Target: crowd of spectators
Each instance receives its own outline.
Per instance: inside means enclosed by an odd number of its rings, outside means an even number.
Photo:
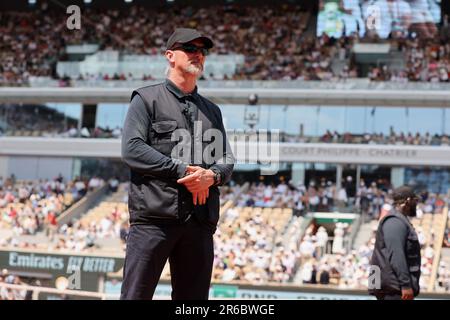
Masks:
[[[332,285],[342,289],[367,289],[371,254],[374,248],[375,238],[379,216],[386,214],[392,210],[391,199],[386,196],[386,200],[380,209],[374,216],[370,223],[372,230],[368,241],[359,247],[352,250],[345,245],[351,226],[346,223],[336,223],[335,228],[330,237],[326,232],[325,228],[312,225],[307,229],[299,248],[301,264],[299,268],[299,276],[297,281],[306,284]],[[428,288],[434,260],[437,226],[446,202],[438,196],[432,195],[418,204],[417,215],[412,221],[418,235],[418,239],[422,250],[422,257],[421,268],[422,272],[421,287],[424,291]],[[441,277],[437,280],[444,288],[447,284],[448,274],[445,262],[440,262]]]
[[[98,126],[92,129],[84,127],[78,129],[78,120],[59,111],[50,107],[43,105],[27,105],[5,104],[0,106],[0,136],[20,136],[39,137],[90,138],[120,138],[122,134],[122,128],[117,127],[113,128],[105,127],[105,128]]]
[[[43,105],[3,104],[0,107],[0,136],[22,135],[35,136],[49,136],[61,134],[65,132],[67,128],[76,126],[77,120],[71,117],[67,117],[62,113]]]
[[[444,235],[442,246],[443,247],[442,252],[446,249],[447,254],[442,253],[441,256],[441,261],[440,261],[437,273],[436,288],[439,291],[445,291],[450,292],[450,255],[447,253],[450,249],[450,213],[449,211],[447,225],[445,230]]]
[[[0,136],[60,137],[69,138],[121,138],[123,129],[118,126],[114,128],[105,127],[105,128],[98,126],[92,129],[84,127],[79,129],[77,120],[71,117],[67,117],[63,114],[46,106],[39,105],[31,106],[3,105],[0,109]],[[327,130],[322,136],[291,135],[293,134],[280,133],[280,142],[311,143],[336,143],[384,145],[429,145],[434,146],[441,145],[446,146],[450,145],[450,137],[446,134],[431,134],[428,132],[424,134],[407,132],[396,132],[392,126],[387,134],[379,133],[371,133],[357,134],[348,132],[342,133],[335,131]],[[232,142],[234,132],[230,131],[228,137]]]
[[[437,283],[437,288],[439,291],[450,292],[450,270],[449,259],[445,260],[447,261],[440,261],[439,268],[438,266]]]
[[[9,274],[7,270],[3,269],[0,274],[0,300],[31,300],[32,296],[32,291],[13,289],[2,286],[2,284],[19,285],[28,285],[28,283],[24,282],[19,276],[15,275]],[[39,281],[33,283],[33,285],[39,285]]]
[[[199,8],[171,4],[172,8],[144,8],[133,4],[127,11],[115,8],[101,9],[83,7],[83,24],[80,30],[68,30],[66,23],[67,17],[62,9],[42,2],[28,11],[20,12],[4,11],[0,13],[0,32],[2,40],[0,46],[0,85],[26,85],[31,77],[46,77],[60,80],[62,85],[69,85],[70,79],[65,75],[57,75],[56,62],[70,60],[65,50],[67,45],[90,43],[99,45],[99,50],[116,50],[125,54],[154,55],[163,53],[167,36],[173,32],[173,26],[194,27],[207,34],[214,35],[215,45],[212,52],[220,55],[241,54],[246,58],[232,76],[225,76],[224,80],[329,80],[359,77],[357,65],[350,60],[353,43],[366,39],[358,39],[358,34],[335,39],[324,34],[319,37],[315,37],[315,30],[308,29],[313,19],[310,8],[297,4],[246,6],[232,4],[206,6]],[[390,40],[405,55],[406,65],[404,70],[391,72],[387,66],[372,69],[368,75],[372,80],[397,81],[448,81],[450,45],[443,40],[431,39],[408,38]],[[78,80],[94,77],[105,81],[134,79],[132,74],[117,73],[110,75],[79,75]],[[339,72],[333,70],[331,61],[335,58],[345,62]],[[151,75],[145,75],[142,80],[155,80]],[[204,75],[207,80],[215,75]]]
[[[358,189],[350,176],[342,182],[342,188],[336,192],[336,185],[321,178],[318,183],[314,180],[306,187],[302,185],[297,187],[283,181],[276,185],[266,185],[262,183],[252,183],[247,191],[241,193],[237,200],[237,205],[227,211],[215,238],[216,251],[214,279],[226,282],[233,281],[242,281],[257,284],[269,282],[331,285],[343,289],[363,289],[367,287],[370,261],[374,245],[378,219],[392,210],[392,185],[383,181],[368,184],[361,180]],[[422,275],[421,286],[426,290],[433,265],[437,232],[443,210],[448,200],[445,195],[421,192],[416,217],[413,221],[422,249]],[[311,224],[302,236],[300,229],[302,218],[307,212],[324,211],[335,211],[339,204],[353,208],[352,212],[363,212],[372,226],[372,234],[367,242],[352,250],[349,237],[353,226],[348,223],[336,223],[331,231],[322,226]],[[294,208],[292,217],[281,232],[277,232],[275,221],[265,216],[264,210],[275,209]],[[445,262],[441,262],[437,281],[445,288],[448,284],[448,272]],[[275,240],[283,237],[290,240],[286,242]],[[256,210],[249,211],[249,207]]]
[[[384,135],[383,133],[375,134],[353,135],[349,133],[340,134],[335,131],[332,133],[328,130],[319,140],[320,142],[329,143],[349,143],[372,144],[408,145],[448,145],[450,142],[449,136],[445,135],[440,136],[439,134],[432,135],[428,132],[423,135],[417,132],[415,135],[410,132],[406,135],[404,132],[396,133],[392,127],[388,135]]]
[[[391,186],[384,182],[367,183],[361,180],[358,189],[350,176],[342,182],[342,188],[338,190],[335,184],[325,179],[312,180],[307,186],[301,185],[296,186],[283,180],[277,184],[267,185],[262,182],[249,184],[248,189],[234,183],[221,189],[221,206],[236,198],[237,204],[224,212],[214,238],[215,252],[213,280],[227,282],[240,281],[254,284],[275,283],[289,283],[333,286],[343,289],[363,289],[367,286],[368,268],[375,241],[375,232],[378,219],[392,209]],[[128,228],[126,186],[113,179],[108,182],[111,195],[122,194],[121,205],[115,204],[102,211],[101,215],[87,214],[78,220],[65,224],[58,228],[47,228],[47,250],[67,250],[79,252],[100,249],[99,240],[120,239],[124,250]],[[61,194],[76,190],[74,197],[96,188],[103,184],[102,180],[95,177],[88,182],[76,181],[65,184],[61,176],[53,180],[36,183],[16,182],[13,177],[4,180],[0,177],[0,190],[9,190],[1,193],[0,209],[11,203],[29,203],[33,207],[32,195],[43,197],[47,194]],[[420,286],[427,288],[433,265],[435,252],[436,224],[447,202],[446,196],[426,192],[421,194],[416,216],[413,220],[422,249],[422,270],[424,277]],[[341,206],[353,208],[352,212],[363,212],[370,218],[372,230],[369,240],[359,247],[351,249],[349,236],[354,226],[350,223],[336,223],[330,228],[312,222],[303,233],[301,229],[307,212],[334,211]],[[445,261],[440,262],[437,281],[443,289],[448,287],[449,271]],[[29,223],[9,223],[19,235],[24,233],[35,234],[37,229],[29,229]],[[2,289],[2,299],[21,298],[24,293]],[[40,248],[37,244],[13,242],[2,244],[25,248]],[[45,222],[43,211],[31,212],[41,224]],[[3,212],[2,224],[11,221],[10,215]]]
[[[384,81],[405,82],[414,81],[437,82],[450,82],[450,43],[447,41],[439,41],[427,39],[413,38],[415,39],[396,39],[393,43],[396,47],[398,51],[402,53],[405,60],[403,69],[394,64],[389,66],[387,65],[382,65],[372,68],[367,76],[373,81]]]
[[[283,178],[279,184],[265,184],[262,182],[250,184],[249,189],[238,197],[236,206],[241,207],[259,207],[282,208],[289,208],[293,209],[295,215],[301,215],[310,212],[319,212],[348,211],[363,212],[369,216],[374,218],[375,213],[380,210],[388,194],[389,183],[380,180],[380,184],[374,181],[369,184],[361,180],[358,191],[352,176],[347,176],[341,183],[342,188],[337,188],[336,183],[324,178],[312,179],[307,185],[301,184],[295,184],[290,181],[286,183]]]
[[[173,6],[172,11],[165,8],[142,8],[136,5],[131,6],[129,10],[120,10],[115,8],[100,10],[89,8],[83,8],[83,27],[75,32],[66,28],[66,14],[44,2],[27,12],[1,12],[0,27],[2,36],[0,78],[0,83],[25,84],[30,76],[39,76],[56,77],[56,62],[69,59],[64,49],[66,45],[73,44],[94,43],[99,44],[101,50],[111,49],[130,54],[144,54],[151,55],[163,53],[167,35],[172,33],[174,25],[198,28],[208,34],[214,34],[216,42],[215,53],[221,54],[240,53],[252,58],[260,57],[262,53],[275,57],[281,48],[285,53],[281,59],[292,54],[303,32],[299,27],[304,24],[309,14],[297,5],[288,5],[248,7],[236,7],[232,5],[217,5],[200,8]],[[247,64],[240,72],[243,76],[252,66]],[[290,52],[285,52],[285,47],[291,47]]]
[[[43,235],[45,235],[44,241],[39,243],[22,240],[16,237],[5,239],[0,244],[4,246],[6,245],[15,247],[51,250],[64,250],[82,252],[104,250],[124,250],[129,228],[128,220],[129,216],[127,204],[128,202],[128,183],[120,183],[119,178],[113,178],[108,181],[108,186],[109,192],[107,197],[97,206],[78,219],[73,220],[58,227],[54,225],[44,230]],[[242,185],[233,184],[233,186],[225,186],[221,188],[220,202],[222,206],[231,201],[240,193]],[[104,183],[96,177],[87,182],[87,188],[96,188]],[[114,240],[121,240],[119,243]]]
[[[97,185],[97,178],[93,178],[88,182],[82,180],[78,178],[72,181],[65,181],[61,175],[54,179],[50,180],[45,179],[41,180],[17,181],[14,175],[4,180],[1,176],[0,179],[0,223],[3,228],[10,227],[16,235],[29,234],[34,234],[46,225],[51,225],[56,223],[56,219],[61,213],[83,197],[91,189]]]
[[[235,207],[227,211],[214,237],[215,253],[213,279],[226,282],[239,281],[261,284],[269,282],[289,282],[295,273],[296,261],[299,253],[292,247],[282,247],[277,240],[291,220],[292,216],[291,210],[283,212],[280,208],[275,209],[269,208],[245,208]]]
[[[112,203],[115,205],[103,210],[101,218],[95,219],[89,219],[89,214],[80,218],[58,226],[56,219],[57,215],[47,214],[52,218],[47,218],[43,223],[34,225],[38,227],[32,229],[26,228],[29,224],[25,223],[5,223],[10,221],[9,216],[3,220],[3,227],[10,228],[13,224],[13,236],[0,240],[0,246],[9,246],[23,248],[29,248],[50,250],[91,251],[103,248],[98,242],[101,239],[120,239],[122,244],[123,250],[128,230],[128,221],[129,215],[126,205],[128,196],[125,191],[122,198],[119,203]],[[75,182],[76,187],[82,189],[80,194],[84,194],[88,191],[92,191],[102,187],[104,183],[102,178],[94,177],[85,182],[79,181]],[[114,195],[120,187],[122,192],[127,187],[119,186],[118,179],[114,178],[108,182],[109,186],[109,191]],[[35,235],[40,231],[40,241],[28,241],[31,239],[24,239],[18,236],[26,234]],[[30,212],[33,216],[33,221],[40,221],[41,214],[38,210]],[[117,244],[113,240],[112,247]]]
[[[410,132],[406,133],[402,132],[395,132],[392,128],[388,134],[378,133],[372,133],[356,134],[348,132],[342,133],[335,131],[327,130],[322,136],[313,136],[282,134],[281,139],[282,142],[323,143],[335,143],[358,144],[365,144],[378,145],[382,144],[387,145],[428,145],[435,146],[442,145],[446,146],[450,145],[450,136],[446,134],[440,135],[436,133],[433,135],[428,132],[424,134],[417,132],[414,134]]]
[[[102,218],[96,221],[85,221],[82,219],[62,225],[54,234],[50,234],[47,248],[51,250],[66,250],[79,252],[82,251],[104,250],[106,248],[98,243],[99,239],[120,239],[122,243],[122,247],[117,249],[115,241],[111,246],[116,250],[123,250],[129,228],[128,223],[129,216],[128,211],[115,207],[111,212]]]

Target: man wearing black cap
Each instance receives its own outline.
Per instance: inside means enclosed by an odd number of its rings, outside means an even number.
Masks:
[[[121,299],[152,299],[157,284],[167,259],[169,259],[173,299],[208,299],[213,260],[213,237],[219,217],[219,187],[230,180],[234,161],[227,139],[220,110],[217,105],[198,94],[196,85],[197,79],[201,75],[208,50],[213,47],[213,42],[194,29],[178,28],[168,39],[165,55],[170,66],[166,82],[134,90],[124,126],[122,144],[122,158],[130,168],[129,210],[130,214],[130,230],[128,236]],[[209,141],[214,142],[213,152],[203,152],[210,146]]]
[[[417,235],[413,227],[408,218],[416,216],[416,209],[418,198],[410,187],[403,186],[393,190],[394,209],[380,220],[376,236],[376,241],[374,250],[371,261],[372,268],[376,266],[380,270],[378,282],[369,280],[369,293],[376,296],[380,300],[411,300],[419,294],[420,290],[419,283],[420,275],[421,257],[420,246]]]

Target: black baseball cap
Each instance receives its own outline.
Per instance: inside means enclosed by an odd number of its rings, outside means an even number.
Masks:
[[[418,199],[417,195],[416,195],[411,187],[404,185],[393,190],[393,192],[392,197],[395,203],[400,203],[404,201],[409,198],[416,199]]]
[[[177,28],[172,34],[169,38],[166,45],[166,49],[169,50],[172,48],[175,43],[179,43],[183,44],[187,43],[196,39],[199,39],[203,41],[205,48],[209,49],[213,47],[214,45],[211,39],[201,34],[201,33],[194,29],[188,28]]]

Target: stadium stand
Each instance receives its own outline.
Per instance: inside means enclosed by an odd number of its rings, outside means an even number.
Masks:
[[[101,179],[93,178],[88,181],[77,179],[67,182],[60,176],[51,181],[47,180],[29,181],[15,181],[14,177],[6,179],[0,186],[0,231],[2,234],[0,246],[4,246],[35,247],[37,243],[41,240],[45,233],[52,234],[57,227],[57,219],[69,208],[91,192],[100,187],[103,182]],[[49,245],[44,242],[46,248]]]
[[[0,27],[3,33],[0,80],[1,85],[27,85],[30,79],[41,77],[59,79],[62,86],[70,85],[70,77],[66,74],[57,74],[57,63],[70,62],[70,45],[92,45],[107,56],[113,56],[107,52],[125,54],[135,61],[141,55],[159,55],[163,53],[165,40],[164,35],[169,34],[174,25],[195,27],[206,33],[214,33],[218,43],[212,53],[219,55],[243,55],[245,59],[242,63],[233,67],[233,73],[206,74],[204,79],[261,80],[325,80],[367,77],[375,81],[417,81],[448,82],[450,69],[450,47],[443,32],[441,39],[395,38],[386,41],[406,59],[405,70],[389,70],[387,64],[372,68],[368,74],[359,74],[357,65],[351,58],[352,47],[355,43],[374,40],[353,35],[335,39],[324,34],[316,38],[314,33],[309,30],[315,19],[311,18],[312,12],[300,5],[288,4],[252,6],[237,6],[232,4],[207,6],[200,8],[174,6],[174,10],[163,11],[156,8],[142,8],[136,5],[129,10],[84,8],[83,14],[84,20],[90,27],[74,32],[67,31],[65,17],[53,6],[44,3],[32,10],[23,12],[9,11],[2,12]],[[137,73],[126,73],[114,72],[94,74],[76,72],[72,74],[73,79],[121,80],[134,79]],[[334,72],[332,63],[336,59],[345,63],[339,72]],[[139,79],[148,80],[163,77],[163,74],[145,74]],[[139,19],[135,20],[129,17],[135,16],[139,11]]]
[[[229,83],[234,89],[244,82],[250,86],[261,85],[260,81],[275,80],[279,87],[295,89],[298,83],[307,81],[312,88],[318,83],[330,86],[319,89],[329,89],[344,83],[358,89],[359,80],[368,81],[364,88],[395,89],[408,82],[427,82],[425,86],[450,82],[450,29],[448,15],[443,15],[439,36],[430,39],[410,34],[406,37],[393,37],[383,40],[371,35],[352,34],[337,39],[326,35],[315,36],[317,18],[309,6],[291,4],[249,5],[210,5],[199,8],[174,4],[171,10],[133,5],[128,9],[83,7],[83,20],[89,26],[73,33],[66,29],[66,16],[43,0],[39,5],[24,11],[0,11],[0,86],[44,86],[56,84],[61,87],[96,84],[127,87],[139,81],[158,81],[164,78],[165,61],[163,56],[166,35],[170,34],[174,26],[189,26],[213,35],[217,45],[211,52],[208,71],[200,79],[213,83],[209,88]],[[221,217],[214,239],[215,250],[213,282],[224,284],[268,285],[366,291],[369,268],[379,218],[392,209],[391,195],[393,187],[388,179],[359,179],[358,184],[349,176],[339,184],[332,178],[315,176],[297,184],[283,178],[276,182],[233,182],[220,188]],[[17,181],[14,176],[0,180],[0,248],[84,254],[124,254],[128,229],[127,184],[115,179],[109,181],[109,192],[95,199],[91,195],[105,185],[105,181],[95,176],[67,181],[60,176],[52,180]],[[441,194],[448,184],[448,170],[439,175],[423,167],[405,168],[402,177],[419,190],[421,199],[412,223],[418,234],[422,256],[420,284],[423,292],[450,293],[450,223],[448,206],[449,194]],[[90,129],[80,124],[82,120],[54,109],[50,105],[6,103],[0,105],[0,137],[122,138],[121,127],[101,127],[97,123]],[[350,132],[331,129],[312,135],[281,133],[281,142],[302,143],[412,146],[424,149],[431,146],[449,147],[450,138],[445,129],[445,108],[444,104],[443,115],[441,133],[390,128],[388,132]],[[0,300],[24,300],[36,298],[27,285],[41,287],[40,280],[8,272],[0,269]],[[356,58],[355,48],[362,44],[388,45],[392,60],[363,67]],[[63,222],[58,220],[90,197],[92,201],[86,210]],[[170,269],[167,263],[161,279],[170,281]],[[325,214],[332,222],[318,223],[317,214]],[[445,98],[445,83],[433,89]],[[107,69],[94,67],[109,64],[124,67]],[[436,192],[429,186],[442,179]],[[344,214],[355,215],[353,220],[347,222]],[[228,139],[233,139],[234,132],[230,129]],[[430,179],[423,184],[422,175]],[[122,269],[115,274],[120,280]]]

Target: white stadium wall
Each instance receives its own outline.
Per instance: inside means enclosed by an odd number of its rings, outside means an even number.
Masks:
[[[0,171],[0,175],[5,177],[14,174],[17,180],[23,180],[48,179],[53,179],[60,173],[64,178],[68,180],[72,179],[74,158],[55,157],[17,156],[11,156],[9,157],[0,157],[0,168],[4,171]]]
[[[259,160],[264,160],[297,163],[307,162],[312,163],[357,164],[372,164],[398,166],[441,166],[450,167],[450,146],[374,145],[350,144],[304,143],[279,143],[279,152],[276,158],[263,154],[258,156]],[[121,159],[121,139],[46,138],[16,137],[5,137],[0,139],[0,156],[52,157],[52,159],[65,158],[79,158],[83,157]],[[235,143],[230,141],[232,150],[239,150],[240,142]],[[237,161],[244,161],[243,154],[238,154],[234,151]],[[251,164],[257,157],[253,153],[250,157]],[[255,147],[249,143],[250,148]]]

